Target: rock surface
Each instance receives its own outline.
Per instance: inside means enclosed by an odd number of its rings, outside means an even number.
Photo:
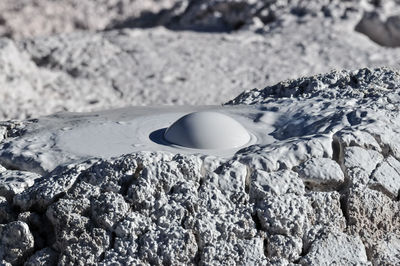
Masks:
[[[0,251],[2,263],[37,265],[48,263],[93,265],[126,264],[161,265],[181,264],[190,265],[216,265],[243,264],[248,265],[331,264],[378,265],[399,263],[399,243],[400,213],[397,182],[399,153],[398,135],[400,124],[398,109],[400,86],[400,74],[388,68],[335,72],[284,82],[264,89],[245,92],[229,103],[262,104],[258,107],[279,113],[279,106],[285,106],[285,116],[275,121],[275,130],[270,134],[276,139],[273,143],[262,145],[256,143],[240,150],[233,157],[225,158],[201,154],[174,154],[167,152],[138,152],[107,159],[88,157],[86,161],[65,163],[50,171],[10,198],[0,198],[1,238],[5,244]],[[3,149],[19,139],[32,135],[29,130],[39,124],[39,120],[4,123],[7,138],[2,142]],[[271,120],[264,112],[252,119],[262,122]],[[20,242],[11,242],[9,235],[17,231]],[[27,165],[22,163],[19,170],[3,170],[3,173],[18,172]],[[25,153],[36,149],[33,144]],[[16,159],[19,155],[17,150],[13,150]],[[77,114],[76,119],[86,119]],[[39,164],[42,157],[36,157]]]
[[[242,93],[222,107],[206,107],[236,115],[254,139],[227,156],[212,153],[165,149],[144,129],[147,124],[160,125],[149,117],[138,129],[151,146],[137,146],[132,152],[126,127],[135,116],[128,112],[137,112],[143,116],[149,109],[129,108],[107,112],[57,114],[32,120],[0,122],[0,265],[311,265],[400,265],[400,139],[400,72],[379,66],[398,68],[400,39],[399,1],[340,0],[261,0],[108,0],[94,1],[58,0],[5,0],[0,2],[0,120],[30,118],[62,111],[90,111],[134,105],[189,104],[220,104]],[[84,128],[94,124],[98,125],[85,132],[87,153],[79,154],[74,138],[61,145],[64,136],[74,128]],[[99,142],[98,135],[115,136],[117,140]],[[110,147],[123,147],[110,157]],[[178,110],[183,113],[196,106]],[[158,109],[159,116],[169,113]]]

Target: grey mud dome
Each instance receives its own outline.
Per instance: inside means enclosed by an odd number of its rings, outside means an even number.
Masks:
[[[109,159],[86,158],[75,162],[67,153],[64,163],[53,170],[40,165],[48,159],[46,153],[33,153],[37,147],[33,144],[19,150],[22,139],[36,136],[32,130],[41,120],[2,123],[1,131],[3,138],[0,158],[4,167],[0,171],[0,263],[7,265],[142,265],[397,265],[400,261],[400,210],[399,200],[400,178],[400,73],[384,68],[352,71],[340,71],[282,82],[264,89],[245,92],[229,102],[227,108],[236,105],[258,106],[262,110],[280,113],[280,106],[285,106],[286,119],[277,119],[274,123],[274,142],[267,144],[255,144],[237,151],[234,156],[224,160],[217,156],[189,154],[182,155],[165,152],[137,152]],[[263,122],[263,115],[254,115],[253,120]],[[76,114],[76,119],[85,119]]]

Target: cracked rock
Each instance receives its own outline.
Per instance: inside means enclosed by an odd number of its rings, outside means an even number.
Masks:
[[[400,183],[400,162],[391,156],[379,165],[372,175],[372,179],[370,183],[373,186],[381,188],[389,195],[393,198],[399,197]]]

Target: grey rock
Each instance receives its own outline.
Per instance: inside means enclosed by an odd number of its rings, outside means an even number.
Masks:
[[[59,258],[58,264],[63,265],[95,265],[101,256],[105,251],[110,244],[110,237],[105,230],[97,228],[93,228],[90,232],[83,231],[75,241],[71,241],[69,244],[64,246]]]
[[[367,132],[358,130],[353,130],[349,131],[343,130],[338,132],[334,135],[334,139],[339,143],[340,143],[342,149],[346,147],[354,146],[361,147],[368,150],[374,150],[378,152],[382,152],[382,149],[380,145],[374,136],[373,136]]]
[[[90,203],[88,199],[84,199],[75,201],[65,199],[51,205],[47,210],[46,215],[50,221],[55,231],[55,242],[52,247],[59,253],[59,258],[58,263],[62,265],[76,264],[81,265],[95,264],[98,261],[99,257],[106,249],[110,244],[110,234],[103,229],[95,227],[92,221],[88,218],[84,216],[88,211],[90,207]]]
[[[315,225],[321,225],[339,229],[344,230],[346,226],[346,221],[344,215],[341,210],[341,205],[340,201],[341,199],[341,195],[339,192],[334,191],[330,192],[310,192],[306,194],[314,211],[313,218],[314,222],[312,223]]]
[[[111,192],[101,193],[98,198],[91,199],[91,214],[92,218],[97,225],[111,232],[112,227],[120,220],[121,220],[128,211],[130,207],[129,206],[121,195]]]
[[[395,14],[388,16],[379,10],[375,10],[368,12],[364,12],[363,17],[357,25],[355,29],[360,32],[366,35],[378,44],[390,47],[395,47],[400,45],[400,32],[399,28],[400,22],[400,16],[396,13],[396,9],[391,11]]]
[[[0,143],[5,137],[6,139],[7,132],[7,128],[2,126],[0,126]]]
[[[263,229],[272,234],[279,234],[302,238],[307,231],[310,224],[309,216],[312,211],[307,199],[305,196],[290,193],[274,197],[269,197],[258,203],[257,214],[260,220]]]
[[[23,222],[17,221],[15,222],[11,222],[5,225],[0,225],[0,261],[4,261],[13,265],[21,263],[33,252],[34,244],[34,239],[31,233],[27,224]]]
[[[219,265],[223,264],[225,265],[240,264],[244,262],[250,265],[264,265],[267,261],[264,254],[263,239],[261,238],[254,238],[252,239],[239,239],[235,241],[219,241],[211,243],[204,247],[199,264],[202,265]]]
[[[16,195],[21,193],[30,187],[34,185],[34,183],[38,181],[42,176],[34,173],[21,171],[4,171],[0,173],[0,196],[7,197],[10,201]]]
[[[276,196],[282,195],[288,193],[293,193],[299,195],[304,194],[305,189],[303,183],[296,173],[292,171],[284,170],[276,172],[271,173],[260,170],[255,170],[252,175],[250,182],[250,187],[249,191],[250,197],[253,201],[261,200],[271,195]]]
[[[1,82],[0,80],[0,85],[6,88],[0,99],[5,103],[1,109],[0,114],[2,120],[6,119],[22,117],[26,118],[27,116],[20,116],[16,115],[20,105],[24,105],[28,108],[36,109],[40,107],[37,104],[43,92],[43,89],[41,81],[41,76],[38,72],[36,65],[32,62],[27,54],[20,51],[14,42],[3,37],[0,41]],[[1,139],[3,139],[5,135],[4,127],[1,127]]]
[[[9,203],[5,197],[1,197],[0,195],[0,224],[5,224],[11,222],[15,217],[15,213],[13,212],[11,204],[9,204]]]
[[[58,256],[56,252],[50,248],[44,248],[34,253],[24,264],[26,266],[50,266],[56,264]]]
[[[269,239],[268,243],[267,250],[269,256],[281,259],[283,258],[289,261],[294,261],[300,258],[300,254],[302,253],[303,244],[301,238],[294,238],[283,235],[272,235]]]
[[[266,103],[272,99],[287,97],[294,97],[304,99],[320,96],[324,98],[336,99],[365,97],[368,98],[377,98],[383,95],[389,95],[391,91],[387,88],[395,88],[400,79],[400,75],[398,71],[392,71],[386,68],[381,68],[377,69],[362,69],[354,71],[343,70],[341,71],[333,71],[327,74],[323,74],[296,79],[283,81],[273,86],[269,86],[262,89],[255,89],[244,92],[226,104],[257,104]]]
[[[89,167],[88,162],[86,162],[81,164],[77,167],[67,167],[58,169],[48,176],[45,177],[39,182],[22,193],[15,196],[13,200],[14,204],[18,206],[23,210],[27,210],[33,206],[38,209],[44,210],[60,195],[61,195],[71,188],[77,178],[82,170]],[[60,172],[56,171],[60,170]]]
[[[29,227],[34,237],[35,243],[35,251],[46,247],[55,240],[53,227],[45,215],[40,213],[34,212],[24,212],[18,214],[17,220],[26,223]]]
[[[361,239],[357,236],[351,236],[338,232],[336,233],[331,233],[316,240],[312,245],[307,255],[300,260],[300,264],[305,265],[341,265],[345,264],[360,265],[371,265],[368,260],[366,252]]]
[[[347,226],[347,222],[344,214],[342,210],[341,199],[341,195],[335,191],[330,192],[310,192],[306,194],[310,204],[313,211],[310,216],[311,224],[310,229],[303,238],[303,250],[308,250],[313,242],[321,235],[326,234],[333,231],[345,231]]]
[[[306,184],[314,189],[328,189],[332,190],[338,188],[344,181],[344,175],[339,165],[334,161],[328,158],[313,158],[300,165],[298,171],[300,177]]]
[[[391,156],[379,165],[372,175],[372,179],[370,183],[371,185],[382,189],[385,193],[389,195],[393,198],[399,197],[400,183],[400,162]]]
[[[398,204],[382,193],[378,191],[365,188],[355,188],[350,190],[345,203],[348,226],[349,231],[354,232],[360,235],[367,249],[370,250],[371,246],[378,241],[384,236],[391,232],[398,233],[398,226],[400,222],[399,217],[399,208]]]
[[[294,140],[289,136],[287,141],[277,142],[270,145],[255,145],[242,149],[240,153],[237,154],[238,159],[244,164],[248,165],[253,169],[260,169],[269,172],[273,172],[284,169],[291,169],[312,158],[318,158],[326,156],[332,157],[332,141],[330,137],[325,134],[317,134],[312,137],[299,138]]]
[[[385,264],[386,265],[395,265],[400,263],[400,240],[397,234],[391,233],[386,236],[380,241],[376,245],[372,250],[370,255],[372,263],[375,265]]]
[[[140,248],[138,254],[141,259],[155,265],[176,264],[193,264],[194,262],[197,250],[197,246],[195,236],[190,230],[186,230],[179,226],[172,226],[168,228],[162,228],[158,227],[142,236],[139,242]],[[178,249],[175,247],[181,247]]]
[[[350,147],[345,149],[344,156],[344,166],[348,169],[359,168],[363,170],[368,174],[371,174],[378,164],[383,161],[383,155],[375,151],[371,150],[366,150],[362,148],[358,147]]]

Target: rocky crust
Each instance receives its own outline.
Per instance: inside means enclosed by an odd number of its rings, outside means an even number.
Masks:
[[[283,141],[264,146],[254,145],[240,151],[232,158],[225,160],[216,157],[149,152],[134,153],[107,160],[97,159],[61,166],[49,173],[34,178],[10,194],[0,197],[0,240],[5,244],[0,246],[0,262],[12,264],[41,265],[45,264],[114,265],[230,265],[234,264],[249,265],[348,265],[396,265],[400,263],[399,243],[400,213],[399,203],[400,153],[398,137],[400,123],[398,110],[400,85],[400,73],[382,68],[373,70],[343,71],[289,81],[263,89],[243,93],[230,103],[239,104],[261,104],[265,109],[288,100],[297,108],[298,122],[282,123],[273,134]],[[307,124],[307,114],[296,105],[296,100],[313,107],[320,120],[311,126]],[[8,138],[23,136],[24,122],[18,126],[4,125]],[[18,170],[3,169],[1,175],[22,174]],[[1,184],[6,184],[7,180],[0,179]]]

